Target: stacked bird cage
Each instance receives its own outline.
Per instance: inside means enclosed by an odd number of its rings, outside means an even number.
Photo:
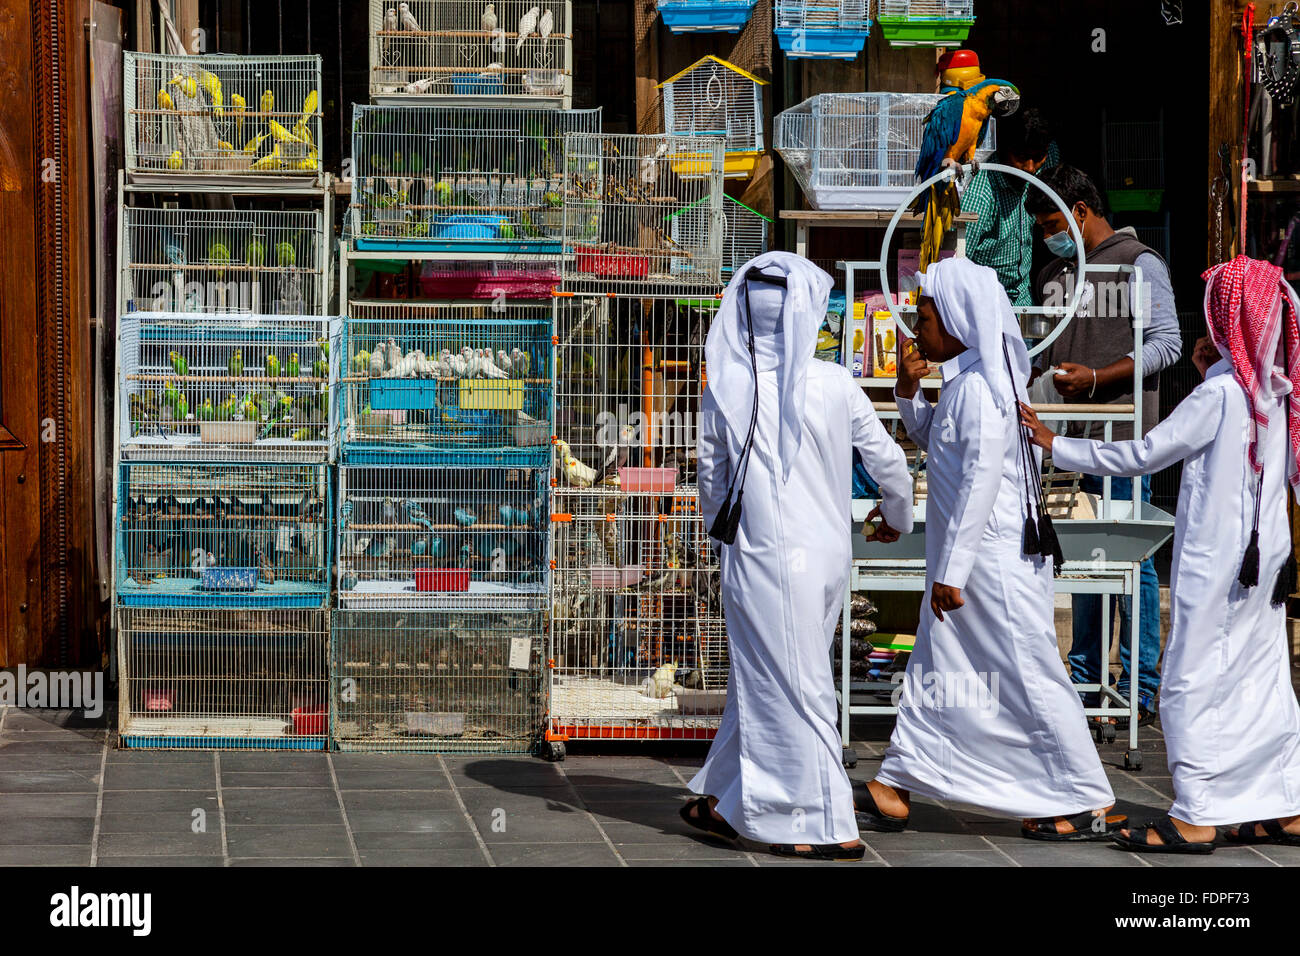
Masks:
[[[720,282],[723,217],[722,205],[725,140],[720,136],[570,134],[565,140],[563,196],[566,286],[577,283],[698,286],[714,290]],[[670,234],[673,215],[698,203],[707,208],[709,227],[691,244],[677,243]]]
[[[909,196],[915,185],[915,166],[919,155],[927,116],[940,98],[939,94],[890,93],[826,93],[813,96],[775,116],[774,147],[788,165],[813,209],[894,209]],[[975,158],[982,161],[991,155],[996,145],[995,122],[991,119]]]
[[[397,5],[387,0],[370,0],[370,94],[374,103],[396,103],[426,100],[486,107],[514,106],[569,109],[572,95],[572,18],[569,0],[471,0],[411,0]]]
[[[555,481],[551,511],[551,675],[549,740],[561,755],[566,738],[708,739],[715,733],[726,697],[727,651],[715,560],[700,518],[695,464],[696,424],[704,381],[703,346],[718,301],[637,293],[562,297],[557,315]]]
[[[350,227],[356,249],[443,253],[449,258],[559,256],[563,239],[564,136],[574,132],[596,133],[600,127],[600,110],[483,109],[428,107],[357,106],[354,118],[353,137],[354,176]]]
[[[768,82],[714,55],[708,55],[660,85],[663,95],[665,130],[668,134],[684,136],[723,136],[725,140],[724,176],[728,178],[747,178],[753,174],[764,149],[762,127],[763,123],[761,87]]]
[[[772,220],[728,195],[723,196],[724,225],[722,243],[721,280],[727,282],[739,266],[766,251],[768,228]],[[710,226],[707,207],[700,201],[672,216],[670,235],[674,241],[686,245],[697,244]]]
[[[128,206],[123,208],[123,249],[120,286],[121,313],[137,311],[204,313],[256,313],[274,315],[324,315],[328,300],[326,253],[322,212],[314,210],[206,209],[154,208]]]
[[[236,607],[220,608],[130,607],[117,609],[117,637],[119,648],[119,740],[127,748],[323,749],[327,740],[328,650],[328,612],[322,608],[299,610]]]
[[[973,0],[877,0],[876,22],[883,36],[892,47],[933,46],[951,47],[960,45],[966,39],[975,20]]]
[[[123,459],[325,462],[329,448],[330,329],[325,318],[301,316],[209,316],[199,323],[191,313],[130,312],[120,319],[118,418]]]
[[[863,49],[871,27],[870,0],[774,0],[774,31],[781,49],[791,58],[823,58],[854,59]]]
[[[320,175],[318,148],[321,141],[321,58],[317,56],[244,56],[222,55],[182,56],[126,52],[124,56],[123,94],[125,109],[126,171],[133,181],[172,180],[183,177],[216,178],[318,179]]]
[[[665,25],[673,34],[694,33],[739,33],[751,17],[756,0],[657,0],[657,10]]]

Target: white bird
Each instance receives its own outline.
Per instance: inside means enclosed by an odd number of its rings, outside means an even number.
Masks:
[[[438,77],[432,76],[406,84],[405,93],[413,95],[425,94],[435,83]]]
[[[640,179],[643,184],[649,186],[654,184],[657,177],[657,162],[667,151],[670,145],[666,139],[659,143],[654,154],[642,158],[640,162]]]
[[[400,366],[403,356],[400,348],[393,337],[389,337],[387,344],[387,348],[385,360],[389,368],[396,368]]]
[[[505,372],[511,377],[515,377],[513,373],[513,364],[509,356],[502,350],[497,350],[495,362],[498,368]]]
[[[398,27],[398,16],[395,8],[389,8],[384,14],[383,29],[386,31],[396,31]]]
[[[643,694],[659,699],[667,698],[672,692],[675,674],[677,666],[675,662],[662,665],[649,677],[643,681],[641,686]]]
[[[538,26],[538,33],[542,40],[541,51],[538,56],[544,55],[554,23],[553,13],[551,9],[547,9],[541,16]]]
[[[479,352],[483,373],[486,378],[493,379],[504,379],[509,378],[508,373],[496,365],[490,349],[484,349]]]
[[[385,343],[379,342],[371,353],[369,367],[369,373],[371,377],[380,377],[383,373],[385,369]]]
[[[517,347],[514,347],[511,352],[512,364],[517,378],[523,378],[527,377],[530,366],[530,356]]]
[[[538,23],[540,12],[539,6],[532,6],[520,19],[517,30],[516,55],[521,52],[525,42],[535,29]]]
[[[418,22],[410,12],[408,3],[402,2],[398,6],[401,22],[403,29],[410,31],[420,31],[421,28]]]
[[[481,376],[482,370],[482,365],[480,355],[473,349],[467,346],[461,349],[461,355],[465,363],[465,371],[462,377],[471,378],[477,378]]]
[[[467,377],[468,373],[468,369],[466,360],[464,356],[460,354],[451,354],[449,350],[444,350],[444,358],[446,370],[450,373],[449,377],[459,379]]]
[[[563,473],[570,484],[580,488],[591,487],[596,477],[596,471],[574,457],[568,442],[557,438],[556,445]]]
[[[498,22],[493,3],[488,3],[483,10],[481,17],[481,28],[483,32],[490,34],[497,29]]]

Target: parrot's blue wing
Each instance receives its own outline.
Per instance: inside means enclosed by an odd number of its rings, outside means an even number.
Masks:
[[[925,120],[925,129],[915,172],[917,182],[921,182],[939,172],[948,149],[956,141],[960,131],[965,95],[957,93],[944,96],[935,106]]]

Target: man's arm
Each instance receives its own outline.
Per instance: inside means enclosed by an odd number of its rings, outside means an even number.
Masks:
[[[906,533],[912,531],[913,519],[912,501],[913,485],[904,450],[887,432],[860,386],[846,377],[846,386],[850,389],[849,400],[853,446],[860,452],[869,473],[881,491],[881,513],[888,525],[899,532]]]
[[[1144,376],[1156,373],[1173,365],[1181,355],[1182,343],[1170,277],[1166,265],[1155,254],[1145,253],[1137,257],[1135,263],[1141,270],[1149,292],[1149,297],[1143,330],[1142,362]],[[1128,356],[1130,360],[1134,357],[1130,351]],[[1130,362],[1129,376],[1133,369]]]

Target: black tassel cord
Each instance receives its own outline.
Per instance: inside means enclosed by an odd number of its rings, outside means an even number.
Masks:
[[[1040,472],[1026,428],[1016,424],[1018,451],[1024,480],[1026,496],[1025,501],[1026,516],[1023,533],[1023,551],[1024,555],[1052,556],[1054,577],[1060,574],[1064,560],[1062,549],[1043,496]],[[1015,380],[1006,344],[1005,337],[1002,344],[1005,362],[1012,388],[1013,404],[1013,413],[1018,420],[1019,412],[1015,402],[1018,398],[1015,392]]]

